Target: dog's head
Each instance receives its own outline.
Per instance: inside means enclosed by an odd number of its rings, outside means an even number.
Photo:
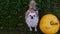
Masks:
[[[36,16],[36,14],[31,14],[29,15],[31,19],[34,19]]]

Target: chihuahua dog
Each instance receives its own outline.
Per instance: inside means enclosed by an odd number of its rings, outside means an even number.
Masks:
[[[25,14],[25,20],[30,30],[31,31],[32,31],[32,27],[36,28],[35,29],[36,32],[37,30],[38,18],[39,18],[38,15],[38,10],[36,10],[36,2],[32,0],[30,3],[29,8]]]
[[[35,31],[37,31],[37,27],[38,21],[38,13],[33,10],[30,11],[29,9],[25,14],[25,19],[28,26],[30,30],[31,31],[32,31],[32,27],[35,27]]]

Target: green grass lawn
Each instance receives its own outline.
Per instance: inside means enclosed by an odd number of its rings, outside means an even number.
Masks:
[[[30,32],[27,26],[22,27],[24,26],[21,27],[21,26],[17,27],[14,27],[4,28],[0,30],[0,34],[43,34],[39,29],[39,27],[37,32],[34,31]],[[60,31],[58,31],[57,34],[60,34]]]
[[[20,24],[18,25],[17,25],[14,27],[6,27],[0,28],[0,34],[43,34],[40,30],[38,27],[38,31],[36,33],[34,30],[31,32],[30,32],[28,27],[26,26],[28,25]],[[56,33],[59,34],[60,34],[60,30]]]

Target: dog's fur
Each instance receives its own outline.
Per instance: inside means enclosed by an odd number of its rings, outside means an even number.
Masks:
[[[35,31],[37,31],[37,27],[38,21],[38,13],[36,12],[32,13],[28,10],[25,14],[25,19],[28,26],[31,32],[32,30],[31,26],[32,27],[35,27]]]

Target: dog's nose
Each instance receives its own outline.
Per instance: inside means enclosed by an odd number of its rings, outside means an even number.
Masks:
[[[33,19],[33,17],[30,18]]]

